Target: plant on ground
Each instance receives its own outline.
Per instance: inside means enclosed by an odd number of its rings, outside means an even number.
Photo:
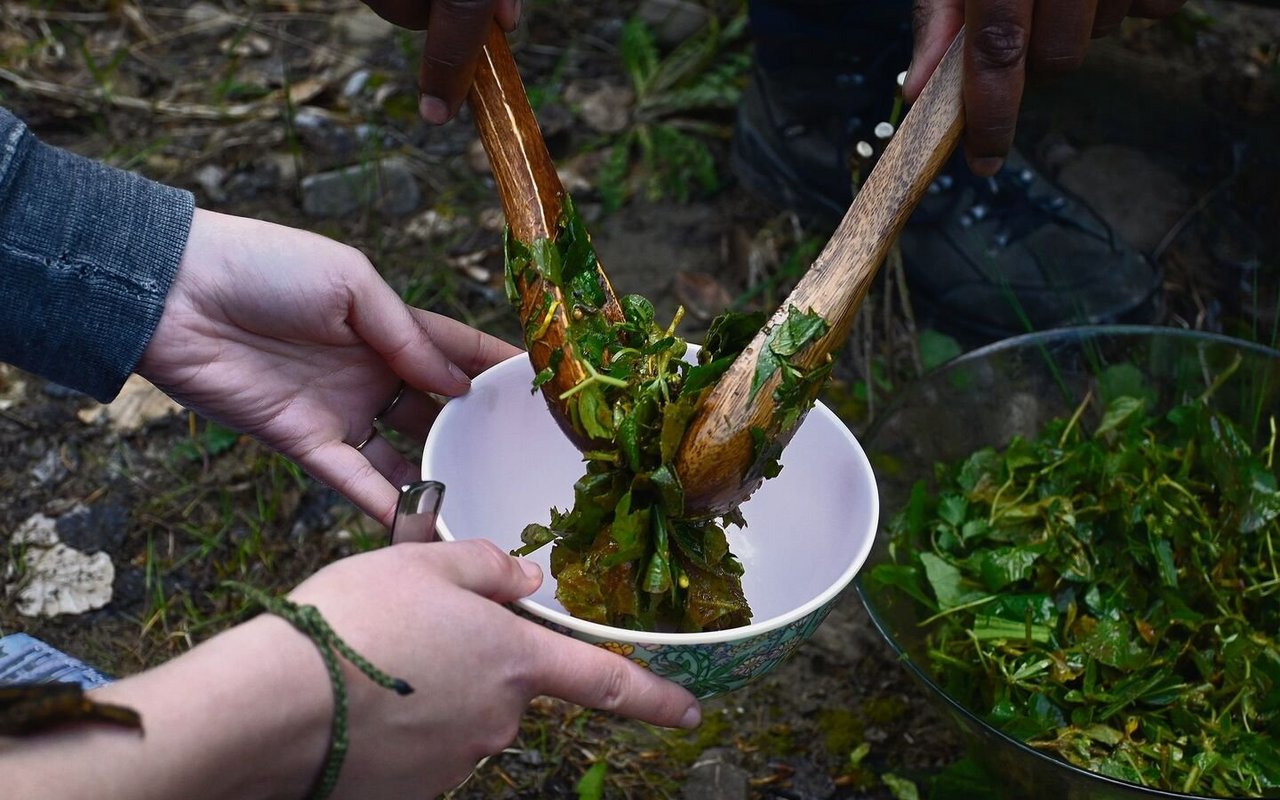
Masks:
[[[708,139],[728,138],[729,126],[714,119],[717,112],[733,111],[741,96],[741,86],[749,64],[749,56],[742,46],[747,16],[740,14],[723,25],[712,16],[704,30],[685,41],[663,58],[652,31],[640,18],[633,18],[624,25],[620,45],[623,66],[636,94],[631,126],[610,143],[609,154],[599,178],[599,188],[606,210],[615,210],[637,193],[653,200],[669,197],[684,203],[697,191],[714,192],[721,184]]]

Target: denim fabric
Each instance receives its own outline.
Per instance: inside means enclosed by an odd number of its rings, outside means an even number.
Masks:
[[[141,356],[159,320],[188,235],[194,208],[193,195],[43,144],[11,113],[0,107],[0,284],[4,290],[0,309],[0,360],[86,393],[105,403],[115,396]]]

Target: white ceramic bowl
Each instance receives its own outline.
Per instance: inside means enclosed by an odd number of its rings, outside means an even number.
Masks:
[[[878,493],[868,459],[851,433],[827,407],[817,404],[783,453],[781,475],[766,482],[742,507],[748,528],[728,527],[729,548],[744,564],[743,588],[755,620],[748,626],[706,633],[647,633],[616,628],[572,618],[557,601],[549,567],[550,544],[531,556],[549,577],[535,594],[516,602],[517,610],[557,630],[620,653],[681,684],[703,699],[729,692],[765,674],[786,659],[822,622],[838,595],[848,586],[869,553],[878,521]],[[540,393],[531,389],[534,372],[523,353],[492,368],[476,378],[469,393],[446,404],[427,437],[422,464],[423,479],[441,481],[449,488],[436,527],[443,540],[489,539],[505,550],[519,548],[521,531],[529,522],[548,523],[551,506],[566,510],[573,504],[573,484],[585,472],[581,456],[556,425]]]

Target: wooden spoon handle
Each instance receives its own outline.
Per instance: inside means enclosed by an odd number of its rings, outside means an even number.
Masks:
[[[824,363],[831,352],[843,344],[854,316],[882,262],[912,211],[951,153],[963,128],[962,85],[963,31],[958,34],[851,205],[832,238],[780,308],[701,403],[699,411],[687,429],[676,463],[690,512],[724,513],[746,497],[761,480],[746,472],[754,460],[753,429],[775,434],[773,393],[780,377],[776,374],[754,393],[750,392],[759,355],[771,330],[786,319],[790,310],[819,313],[830,326],[826,334],[794,357],[793,365],[809,369]],[[785,446],[795,427],[777,433],[776,444]]]
[[[831,326],[830,331],[805,354],[807,365],[814,365],[843,343],[851,323],[876,273],[912,212],[952,152],[963,129],[962,85],[963,31],[958,34],[867,179],[831,239],[782,306],[818,312]]]
[[[552,237],[563,206],[565,192],[530,105],[517,67],[503,31],[496,23],[492,27],[478,63],[473,86],[468,98],[479,134],[489,158],[506,218],[516,239],[527,243],[539,238]]]
[[[508,225],[514,238],[527,245],[539,239],[553,239],[567,197],[535,117],[505,35],[495,21],[478,62],[474,82],[468,98],[475,122],[490,162]],[[562,428],[579,447],[589,444],[571,427],[559,396],[588,377],[566,338],[571,310],[560,289],[529,270],[515,282],[519,298],[519,317],[526,332],[525,341],[535,372],[550,366],[557,351],[565,350],[558,362],[554,378],[542,385],[544,396]],[[609,320],[622,320],[622,312],[609,282],[597,260],[596,271],[607,301],[601,310]]]

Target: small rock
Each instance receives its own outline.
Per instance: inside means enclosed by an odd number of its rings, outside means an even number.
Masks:
[[[10,544],[15,545],[30,545],[44,547],[50,547],[59,542],[56,527],[56,519],[41,513],[36,513],[22,523],[10,538]]]
[[[274,176],[277,187],[285,188],[294,186],[298,178],[298,157],[291,153],[273,152],[265,155],[259,160],[256,166],[256,171],[265,175]]]
[[[519,761],[527,766],[538,767],[542,765],[544,761],[541,751],[534,749],[526,749],[519,752]]]
[[[1151,253],[1194,202],[1190,190],[1176,175],[1156,163],[1141,151],[1120,145],[1105,144],[1088,148],[1062,167],[1057,180],[1113,226],[1119,235],[1140,252]]]
[[[71,471],[63,461],[62,452],[58,449],[51,449],[32,467],[31,472],[34,486],[40,488],[52,488],[67,478]]]
[[[246,169],[240,170],[228,178],[223,185],[223,191],[227,198],[237,201],[242,201],[284,187],[274,166],[269,162],[261,160]]]
[[[127,531],[128,511],[122,504],[107,501],[88,506],[81,505],[58,518],[56,528],[61,542],[88,553],[92,553],[104,550],[115,551],[123,545]]]
[[[353,9],[335,14],[331,20],[331,26],[348,45],[367,46],[379,43],[393,34],[395,27],[364,5],[357,5]]]
[[[572,164],[562,164],[557,166],[557,173],[564,190],[571,195],[585,194],[594,188],[594,184]]]
[[[372,74],[370,70],[366,69],[358,69],[350,74],[344,84],[341,93],[343,97],[349,99],[355,97],[360,94],[369,81]]]
[[[223,184],[226,179],[226,172],[222,167],[212,164],[207,164],[196,171],[194,175],[195,180],[204,191],[207,197],[214,202],[225,202],[226,194],[223,189]]]
[[[682,789],[684,800],[745,800],[749,795],[749,773],[737,764],[737,754],[729,748],[714,748],[703,752],[689,770]]]
[[[594,88],[585,83],[573,83],[565,90],[565,100],[575,107],[579,115],[588,126],[600,133],[616,133],[626,129],[630,122],[630,114],[635,98],[632,88],[605,83]]]
[[[201,33],[207,33],[224,34],[238,25],[238,19],[208,0],[198,0],[187,8],[184,16],[187,24],[193,26],[200,26]]]
[[[705,6],[688,0],[642,0],[637,10],[638,16],[651,27],[660,46],[671,47],[680,44],[700,31],[709,21],[709,11]]]
[[[268,55],[272,50],[271,41],[259,34],[251,34],[246,36],[234,36],[221,42],[220,50],[225,54],[241,57],[257,57]]]
[[[301,181],[303,211],[312,217],[340,217],[370,206],[389,215],[403,215],[415,211],[421,203],[421,194],[416,177],[405,159],[391,158],[378,162],[360,164],[337,170],[308,176]]]
[[[863,735],[863,739],[870,744],[881,744],[889,739],[889,734],[885,729],[878,726],[869,726],[864,729]]]
[[[410,220],[404,227],[405,234],[418,239],[429,241],[446,237],[464,228],[470,223],[466,218],[449,214],[444,214],[434,209],[429,209]]]
[[[480,211],[477,217],[477,221],[480,227],[485,230],[497,233],[501,233],[505,228],[506,224],[506,219],[504,213],[500,207],[488,207]]]
[[[321,155],[347,157],[356,152],[359,142],[355,132],[329,111],[312,106],[305,106],[297,110],[292,121],[294,129],[307,148]]]
[[[111,600],[114,577],[114,566],[109,556],[104,552],[88,555],[58,542],[50,547],[30,547],[23,552],[24,566],[21,579],[9,584],[6,588],[7,594],[16,594],[15,606],[20,614],[30,617],[40,616],[51,617],[66,614],[78,614],[104,607]]]
[[[466,162],[469,168],[477,174],[486,175],[491,172],[491,167],[489,159],[482,140],[478,138],[472,141],[467,147],[466,154]]]

